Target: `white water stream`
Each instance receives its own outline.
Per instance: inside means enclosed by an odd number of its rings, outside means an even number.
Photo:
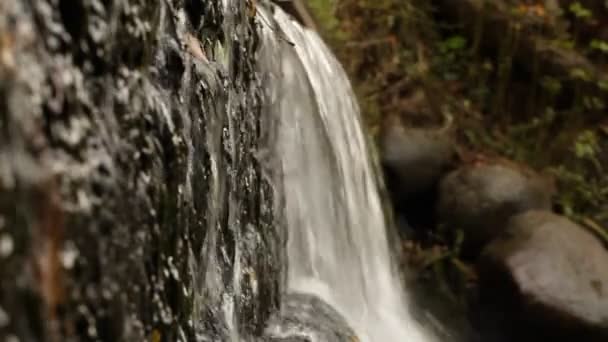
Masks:
[[[277,8],[274,13],[260,11],[263,34],[263,45],[260,62],[268,73],[264,86],[268,88],[271,107],[268,114],[277,120],[277,162],[282,170],[282,187],[285,217],[288,228],[288,290],[315,294],[336,308],[353,328],[362,342],[425,342],[433,340],[412,317],[408,309],[408,298],[392,262],[386,224],[367,144],[362,128],[360,111],[348,79],[342,67],[317,34],[300,26]]]

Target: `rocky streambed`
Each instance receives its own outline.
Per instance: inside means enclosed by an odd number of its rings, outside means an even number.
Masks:
[[[608,335],[608,256],[607,241],[597,232],[552,211],[552,196],[556,190],[551,178],[525,166],[497,156],[489,156],[462,150],[457,147],[449,130],[410,128],[397,119],[383,129],[380,138],[382,160],[404,242],[404,262],[410,267],[417,268],[419,273],[412,276],[414,286],[420,288],[422,306],[436,306],[435,314],[447,324],[446,337],[477,341],[575,341],[605,341]],[[416,184],[403,188],[403,184]]]

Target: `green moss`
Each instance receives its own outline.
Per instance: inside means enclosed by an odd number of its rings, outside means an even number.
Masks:
[[[335,14],[335,2],[330,0],[308,0],[308,5],[321,29],[325,35],[340,40],[339,38],[341,35],[339,27],[340,23]]]

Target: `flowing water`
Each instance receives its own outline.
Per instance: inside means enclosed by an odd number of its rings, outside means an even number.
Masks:
[[[315,33],[301,27],[280,10],[262,12],[260,21],[264,37],[261,62],[262,73],[267,73],[264,85],[270,105],[268,114],[277,120],[276,159],[282,171],[279,186],[282,187],[284,214],[288,230],[287,254],[288,260],[287,285],[289,291],[311,293],[320,297],[337,309],[354,329],[361,341],[371,342],[398,341],[418,342],[430,340],[420,325],[410,316],[406,294],[391,261],[387,229],[368,148],[362,128],[359,108],[344,70],[330,51]]]
[[[412,319],[398,274],[392,267],[385,222],[357,105],[343,69],[319,38],[290,20],[284,13],[261,8],[257,17],[250,1],[237,0],[89,1],[75,2],[51,0],[0,1],[0,114],[0,341],[277,341],[262,336],[281,304],[297,318],[302,302],[316,309],[305,312],[320,324],[337,320],[331,307],[341,313],[362,342],[429,342],[422,328]]]

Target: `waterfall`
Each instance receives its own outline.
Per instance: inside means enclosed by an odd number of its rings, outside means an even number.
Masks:
[[[295,24],[281,11],[271,12],[261,5],[257,16],[254,1],[232,0],[194,1],[171,0],[157,1],[0,1],[0,341],[278,341],[264,335],[291,297],[294,312],[303,304],[316,308],[301,315],[324,321],[334,320],[347,328],[341,336],[352,337],[354,328],[361,341],[427,341],[422,329],[410,318],[398,276],[392,272],[385,224],[355,100],[343,70],[318,37]]]
[[[287,291],[309,293],[320,297],[339,311],[353,328],[362,342],[406,341],[414,342],[431,340],[423,329],[412,317],[408,309],[408,299],[399,277],[392,264],[385,219],[364,134],[362,130],[360,111],[346,75],[342,67],[327,47],[315,33],[300,26],[279,9],[269,10],[260,9],[259,18],[263,38],[261,56],[258,60],[267,93],[267,116],[276,121],[274,162],[281,171],[277,183],[283,194],[283,213],[288,234],[287,247]]]

